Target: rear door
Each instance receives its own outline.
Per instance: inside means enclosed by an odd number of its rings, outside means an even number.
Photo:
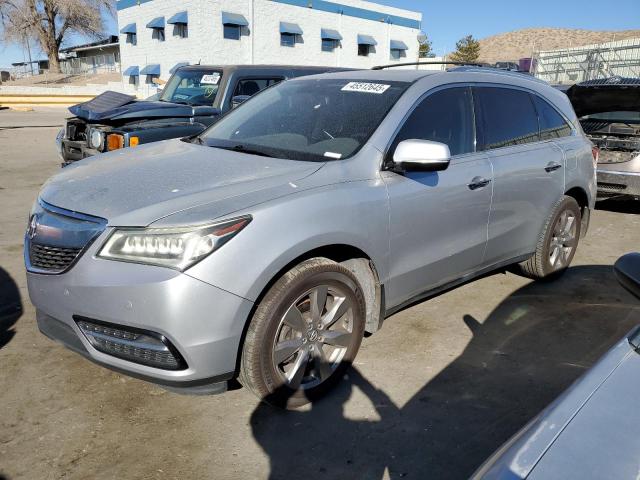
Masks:
[[[562,150],[549,139],[541,140],[537,114],[532,96],[528,91],[510,87],[486,86],[477,86],[473,89],[479,130],[478,148],[487,152],[493,168],[494,186],[489,226],[489,234],[485,261],[491,265],[523,257],[534,252],[539,235],[552,208],[564,192],[564,158]]]
[[[438,90],[419,101],[400,129],[389,150],[390,157],[399,142],[408,139],[419,139],[437,141],[448,145],[452,154],[451,163],[446,170],[438,172],[382,172],[388,190],[390,209],[390,279],[386,293],[388,306],[395,306],[429,289],[456,279],[482,266],[487,237],[487,227],[491,198],[491,167],[486,154],[475,152],[475,137],[471,87],[455,87]]]

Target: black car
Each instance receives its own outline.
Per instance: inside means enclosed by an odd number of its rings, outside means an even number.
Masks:
[[[65,127],[58,134],[57,143],[63,166],[99,153],[167,139],[184,137],[197,134],[212,124],[225,112],[267,87],[289,78],[339,70],[335,68],[262,65],[208,66],[195,65],[179,67],[173,74],[159,94],[146,100],[136,100],[134,96],[111,91],[103,93],[92,100],[69,108],[74,116],[67,119]]]

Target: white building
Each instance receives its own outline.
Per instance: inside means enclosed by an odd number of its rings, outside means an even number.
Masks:
[[[418,54],[417,36],[421,29],[421,13],[381,5],[360,0],[262,0],[117,0],[122,70],[126,83],[141,85],[149,84],[155,76],[166,81],[177,64],[270,64],[315,65],[360,68],[369,68],[375,65],[417,60]]]

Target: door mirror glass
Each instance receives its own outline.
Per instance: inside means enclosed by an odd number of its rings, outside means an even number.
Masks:
[[[640,298],[640,253],[629,253],[619,258],[614,265],[614,270],[619,282],[636,297]]]
[[[450,151],[448,145],[438,142],[426,140],[412,139],[408,139],[399,143],[396,148],[393,157],[394,164],[401,169],[407,171],[436,171],[445,170],[448,166],[450,162]]]
[[[248,95],[237,95],[232,97],[231,104],[231,108],[235,108],[250,98],[250,96]]]

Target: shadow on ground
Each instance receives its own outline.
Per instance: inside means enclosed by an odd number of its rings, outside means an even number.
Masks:
[[[13,327],[22,314],[22,305],[20,293],[17,285],[10,275],[5,270],[0,267],[0,349],[7,345],[12,339],[15,334]]]
[[[640,201],[636,200],[624,199],[608,199],[596,203],[596,209],[619,213],[640,214]]]
[[[562,392],[640,320],[639,302],[619,286],[610,266],[578,266],[568,270],[564,276],[554,282],[533,282],[511,294],[485,319],[477,319],[467,315],[460,319],[473,333],[473,337],[462,354],[415,394],[407,404],[397,406],[353,368],[342,383],[325,398],[312,404],[310,411],[280,411],[265,405],[259,405],[251,417],[253,435],[270,458],[271,479],[298,478],[380,479],[388,468],[390,478],[468,478],[489,455]],[[360,389],[371,401],[381,419],[354,420],[343,417],[343,407],[355,388]],[[392,318],[384,328],[394,328]],[[426,365],[414,365],[410,368],[425,369]]]

